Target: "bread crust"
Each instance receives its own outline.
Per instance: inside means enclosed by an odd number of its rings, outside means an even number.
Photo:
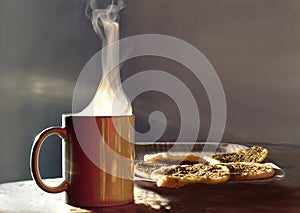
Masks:
[[[230,172],[230,180],[240,181],[247,180],[256,180],[269,178],[275,175],[275,171],[271,165],[265,164],[256,163],[248,162],[236,162],[234,163],[230,163],[222,164],[226,166],[227,166]]]

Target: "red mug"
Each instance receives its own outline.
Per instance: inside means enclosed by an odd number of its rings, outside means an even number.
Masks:
[[[135,151],[134,153],[134,115],[128,116],[88,116],[62,115],[62,127],[51,127],[41,132],[36,138],[31,150],[31,173],[37,185],[46,192],[53,193],[66,192],[66,201],[69,205],[88,207],[115,206],[133,202],[133,190],[134,184],[133,180]],[[63,153],[65,162],[63,166],[64,180],[59,186],[55,187],[47,186],[43,181],[40,175],[38,158],[40,149],[45,139],[54,133],[59,136],[64,140]]]

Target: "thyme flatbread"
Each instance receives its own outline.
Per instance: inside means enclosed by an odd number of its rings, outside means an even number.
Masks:
[[[140,162],[135,165],[135,174],[136,174],[141,177],[151,179],[151,174],[152,172],[161,168],[168,165],[164,164],[162,164],[150,162]]]
[[[275,172],[275,171],[271,165],[258,163],[246,162],[237,162],[233,163],[229,163],[223,164],[229,169],[230,173],[230,180],[239,180],[237,181],[246,180],[254,180],[270,178],[270,177],[274,176]]]
[[[259,163],[265,160],[266,157],[268,156],[269,152],[268,150],[262,147],[258,146],[252,146],[252,147],[234,152],[230,152],[217,154],[210,155],[210,157],[221,162],[221,163],[240,162],[250,162]]]
[[[225,182],[229,179],[230,175],[229,169],[225,166],[221,165],[213,165],[197,164],[192,165],[180,165],[167,167],[163,167],[159,169],[152,172],[151,177],[156,180],[156,185],[159,187],[177,188],[185,185],[194,183],[215,184],[220,184]]]
[[[207,162],[204,160],[198,155],[190,153],[178,153],[160,152],[162,153],[152,154],[146,154],[144,157],[144,161],[147,162],[153,162],[169,164],[179,164],[177,163],[184,164],[189,164],[202,163]]]

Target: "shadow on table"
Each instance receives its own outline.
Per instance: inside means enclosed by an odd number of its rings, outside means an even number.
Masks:
[[[202,212],[206,213],[223,212],[241,213],[264,212],[275,212],[300,213],[300,188],[293,188],[277,185],[268,184],[264,185],[248,184],[241,184],[229,183],[231,184],[213,186],[197,184],[185,186],[177,189],[158,188],[150,184],[137,185],[135,188],[135,203],[116,207],[104,208],[97,208],[89,209],[90,212],[109,213],[122,212],[120,213],[155,212]]]
[[[157,212],[157,210],[147,207],[143,205],[138,205],[134,203],[131,204],[128,204],[120,206],[112,207],[111,207],[91,208],[85,209],[89,211],[87,212],[96,213],[132,213],[141,212],[150,213]],[[71,210],[70,213],[72,212]]]
[[[172,212],[236,212],[277,212],[300,213],[300,188],[292,188],[284,186],[269,184],[262,185],[254,184],[245,184],[229,183],[227,184],[214,186],[197,184],[185,186],[181,188],[176,189],[158,188],[150,185],[142,186],[144,189],[153,191],[156,193],[169,199]]]

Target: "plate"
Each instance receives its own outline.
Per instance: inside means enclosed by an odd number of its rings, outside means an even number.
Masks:
[[[155,154],[160,152],[181,153],[190,153],[201,156],[202,158],[210,154],[215,153],[233,152],[239,150],[243,149],[247,149],[248,147],[243,145],[237,144],[226,143],[206,142],[148,142],[139,143],[135,144],[135,149],[136,153],[135,164],[142,162],[145,154]],[[232,183],[255,183],[255,184],[268,182],[277,181],[285,177],[285,171],[275,164],[271,162],[266,161],[266,163],[273,167],[275,170],[275,174],[272,178],[258,180],[240,181],[233,181],[231,180],[226,182],[225,184]],[[150,183],[155,184],[154,180],[140,174],[135,171],[134,179],[138,183]]]

